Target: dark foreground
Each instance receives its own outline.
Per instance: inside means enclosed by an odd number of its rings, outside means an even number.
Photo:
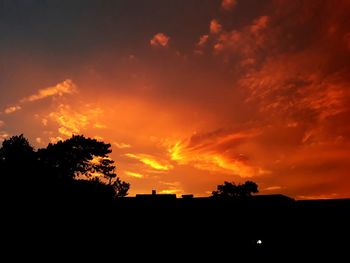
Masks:
[[[133,258],[155,259],[173,262],[177,261],[185,262],[188,257],[196,258],[200,261],[210,258],[216,258],[215,262],[221,262],[227,257],[244,258],[248,260],[257,258],[283,262],[293,259],[302,261],[303,258],[325,257],[332,258],[345,256],[350,249],[349,234],[349,217],[350,200],[296,201],[281,196],[277,197],[258,198],[238,201],[216,200],[208,198],[178,199],[146,198],[142,199],[132,198],[121,199],[115,203],[82,205],[78,203],[64,203],[32,205],[28,203],[9,208],[4,215],[2,237],[8,246],[18,248],[18,251],[33,246],[28,255],[37,253],[42,256],[43,252],[59,256],[70,250],[75,252],[80,251],[84,254],[98,251],[104,255],[126,256],[131,262]],[[21,253],[13,253],[12,258],[21,255]]]

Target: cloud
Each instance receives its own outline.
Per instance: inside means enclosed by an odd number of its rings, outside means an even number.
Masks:
[[[231,130],[221,129],[213,132],[193,135],[193,136],[185,140],[177,142],[169,147],[168,150],[172,160],[181,165],[191,165],[198,169],[235,175],[242,177],[251,177],[267,173],[267,171],[260,167],[255,166],[253,163],[250,163],[249,158],[239,151],[239,145],[248,140],[260,134],[259,130],[254,130],[243,132],[235,132]]]
[[[201,35],[197,44],[198,47],[202,47],[205,46],[208,41],[209,37],[209,35],[202,35],[202,37]]]
[[[253,34],[257,34],[260,31],[266,28],[268,24],[269,18],[269,17],[265,15],[266,16],[262,16],[254,20],[251,26],[250,25],[250,30]]]
[[[42,117],[41,122],[43,126],[47,126],[48,122],[48,119],[47,118],[43,118]]]
[[[221,26],[215,37],[212,42],[213,42],[213,47],[215,54],[220,54],[224,56],[225,60],[229,59],[233,59],[233,61],[241,60],[240,64],[246,66],[255,64],[256,59],[255,56],[260,54],[261,50],[265,48],[270,44],[269,40],[270,38],[268,24],[269,26],[270,17],[265,15],[266,16],[261,16],[253,20],[249,25],[243,26],[241,30],[226,30]]]
[[[99,123],[95,123],[93,126],[94,128],[99,129],[103,129],[107,128],[107,126],[103,124]]]
[[[58,96],[62,96],[65,94],[72,94],[76,92],[77,92],[77,87],[73,82],[72,80],[68,79],[67,79],[60,83],[59,83],[52,87],[49,87],[38,90],[38,92],[37,93],[24,98],[20,101],[21,103],[26,102],[32,102],[43,99],[49,97]]]
[[[99,123],[99,119],[103,112],[99,107],[94,107],[90,105],[86,105],[79,110],[73,109],[70,105],[64,104],[60,104],[57,109],[49,114],[45,119],[49,119],[58,125],[58,131],[61,137],[62,136],[70,137],[74,134],[79,134],[88,129],[89,128],[96,128],[96,123]]]
[[[5,114],[9,114],[13,113],[22,109],[23,105],[24,104],[28,102],[33,102],[49,97],[62,96],[66,94],[72,94],[76,92],[77,92],[77,87],[73,82],[72,80],[68,79],[62,82],[55,85],[56,86],[41,89],[35,94],[29,96],[21,99],[17,104],[16,102],[17,105],[5,108],[4,112]]]
[[[13,113],[22,109],[22,107],[18,105],[16,106],[12,106],[5,108],[4,112],[5,114],[9,114]]]
[[[143,177],[145,176],[139,173],[127,171],[123,172],[128,176],[141,179],[141,178],[145,178]]]
[[[58,136],[56,137],[50,137],[49,139],[50,143],[53,143],[54,144],[60,141],[64,141],[64,139],[62,137]]]
[[[206,45],[208,44],[209,40],[209,35],[202,35],[201,37],[200,35],[198,42],[196,43],[196,47],[194,51],[194,54],[199,55],[203,55],[204,53],[203,51]]]
[[[297,199],[307,200],[311,200],[328,199],[332,199],[339,198],[339,194],[335,193],[332,193],[328,194],[312,195],[301,195],[297,196]]]
[[[119,149],[122,149],[131,148],[131,145],[126,143],[120,142],[122,143],[114,142],[113,145]]]
[[[138,160],[144,164],[156,170],[165,171],[171,170],[175,167],[168,162],[169,161],[161,160],[156,160],[156,158],[154,156],[146,154],[136,154],[128,153],[124,155],[130,158]]]
[[[103,141],[105,139],[101,136],[96,135],[94,136],[93,137],[93,138],[99,141]]]
[[[268,187],[262,190],[265,191],[273,191],[282,189],[282,187],[280,186],[272,186]]]
[[[221,8],[226,11],[232,11],[237,4],[237,0],[222,0],[221,4]]]
[[[170,37],[166,35],[163,33],[158,33],[153,36],[154,37],[150,40],[150,44],[155,47],[167,47],[169,45]]]
[[[1,120],[0,121],[0,128],[4,126],[5,124],[5,122]]]
[[[219,20],[214,19],[212,20],[211,21],[209,27],[210,33],[213,34],[219,34],[222,30],[222,25],[217,21]]]
[[[158,182],[162,185],[160,188],[159,192],[162,194],[179,194],[177,195],[184,193],[181,183],[178,181],[171,182],[167,182],[161,181],[162,182]]]
[[[3,141],[9,137],[10,137],[10,134],[6,133],[8,132],[0,131],[0,141]]]
[[[294,122],[303,121],[308,117],[308,121],[314,121],[323,120],[349,110],[347,99],[349,92],[346,88],[347,84],[346,78],[345,73],[337,73],[325,75],[318,70],[318,66],[325,58],[319,57],[312,51],[304,52],[293,54],[283,54],[267,61],[257,70],[253,70],[241,78],[239,82],[242,87],[250,91],[247,101],[256,103],[260,106],[260,111],[275,115],[284,115]],[[303,65],[304,70],[300,73],[300,65]]]

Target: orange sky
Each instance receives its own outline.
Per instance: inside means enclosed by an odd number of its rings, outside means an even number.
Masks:
[[[22,5],[6,0],[0,14],[0,29],[4,37],[0,44],[0,89],[0,141],[12,135],[24,133],[36,148],[44,147],[50,142],[68,138],[73,134],[82,134],[111,143],[113,149],[112,158],[116,161],[118,176],[131,183],[131,195],[138,193],[150,193],[152,189],[165,193],[208,195],[224,180],[242,182],[249,179],[257,182],[262,193],[283,193],[296,198],[331,198],[350,197],[350,126],[349,122],[350,104],[350,2],[345,0],[329,1],[245,0],[181,0],[171,4],[166,1],[152,0],[139,3],[121,0],[109,1],[44,2],[32,0]]]

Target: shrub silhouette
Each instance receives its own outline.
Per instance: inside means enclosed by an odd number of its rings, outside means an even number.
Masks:
[[[212,197],[217,198],[229,198],[227,199],[234,198],[245,198],[249,197],[254,193],[258,193],[258,185],[254,182],[250,181],[246,181],[244,184],[240,184],[236,185],[235,183],[225,181],[223,185],[219,185],[217,186],[217,190],[212,192]]]

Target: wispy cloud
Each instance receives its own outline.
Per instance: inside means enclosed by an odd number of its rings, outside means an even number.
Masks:
[[[131,148],[131,145],[126,143],[120,142],[121,143],[115,142],[112,144],[119,149],[122,149]]]
[[[73,82],[72,80],[68,79],[60,83],[59,83],[54,86],[41,89],[38,90],[37,93],[31,95],[27,97],[22,98],[19,102],[15,103],[15,105],[10,106],[4,109],[4,114],[9,114],[13,113],[22,109],[24,104],[29,102],[33,102],[44,99],[48,97],[53,97],[58,96],[60,97],[66,94],[72,94],[77,92],[77,87]]]
[[[56,111],[51,112],[45,119],[49,119],[58,125],[58,131],[61,136],[65,136],[69,137],[74,134],[78,134],[83,132],[88,128],[93,128],[99,120],[99,118],[103,112],[99,107],[94,107],[90,105],[86,105],[80,109],[73,109],[70,105],[64,104],[60,104]],[[47,120],[45,123],[47,124]]]
[[[204,49],[207,45],[209,41],[210,38],[209,35],[202,35],[201,37],[200,35],[198,42],[196,44],[195,51],[194,49],[194,54],[199,55],[203,55],[204,53]]]
[[[128,171],[123,172],[128,176],[141,179],[142,178],[144,178],[144,175],[139,173]]]
[[[249,157],[245,156],[239,152],[239,150],[234,151],[241,143],[258,135],[260,131],[236,132],[225,130],[218,130],[210,133],[197,134],[188,139],[178,142],[171,146],[168,150],[172,159],[181,165],[191,165],[198,169],[217,172],[233,174],[242,177],[250,177],[263,174],[269,172],[261,168],[253,165],[249,163]]]
[[[54,86],[41,89],[35,94],[29,96],[24,98],[20,101],[21,103],[26,102],[31,102],[43,99],[49,97],[58,96],[62,96],[65,94],[72,94],[76,92],[77,92],[77,87],[73,82],[72,80],[68,79],[62,82],[57,84]]]
[[[202,37],[201,35],[197,44],[198,47],[202,47],[205,46],[208,41],[209,37],[209,35],[202,35]]]
[[[150,45],[157,47],[164,47],[168,46],[170,39],[171,38],[163,33],[158,33],[153,36],[153,37],[150,41]]]
[[[22,109],[22,107],[18,105],[16,106],[10,106],[6,108],[5,108],[4,112],[5,114],[9,114],[13,113]]]
[[[222,26],[217,19],[212,19],[214,20],[211,20],[209,27],[210,33],[213,34],[219,34],[222,30]]]
[[[168,162],[169,161],[161,160],[157,160],[154,156],[146,154],[136,154],[128,153],[124,155],[130,158],[138,160],[144,164],[156,170],[166,171],[170,170],[174,168],[175,167]]]
[[[234,9],[237,4],[237,0],[222,0],[221,4],[221,8],[226,11],[230,11]]]
[[[181,194],[185,191],[183,191],[181,183],[178,181],[171,182],[167,182],[161,181],[160,184],[162,185],[160,190],[158,191],[162,194]]]
[[[273,191],[282,189],[282,187],[280,186],[272,186],[268,187],[262,190],[269,191]]]
[[[10,134],[6,133],[8,132],[1,131],[0,134],[0,141],[2,141],[8,138],[9,136],[10,138]]]

